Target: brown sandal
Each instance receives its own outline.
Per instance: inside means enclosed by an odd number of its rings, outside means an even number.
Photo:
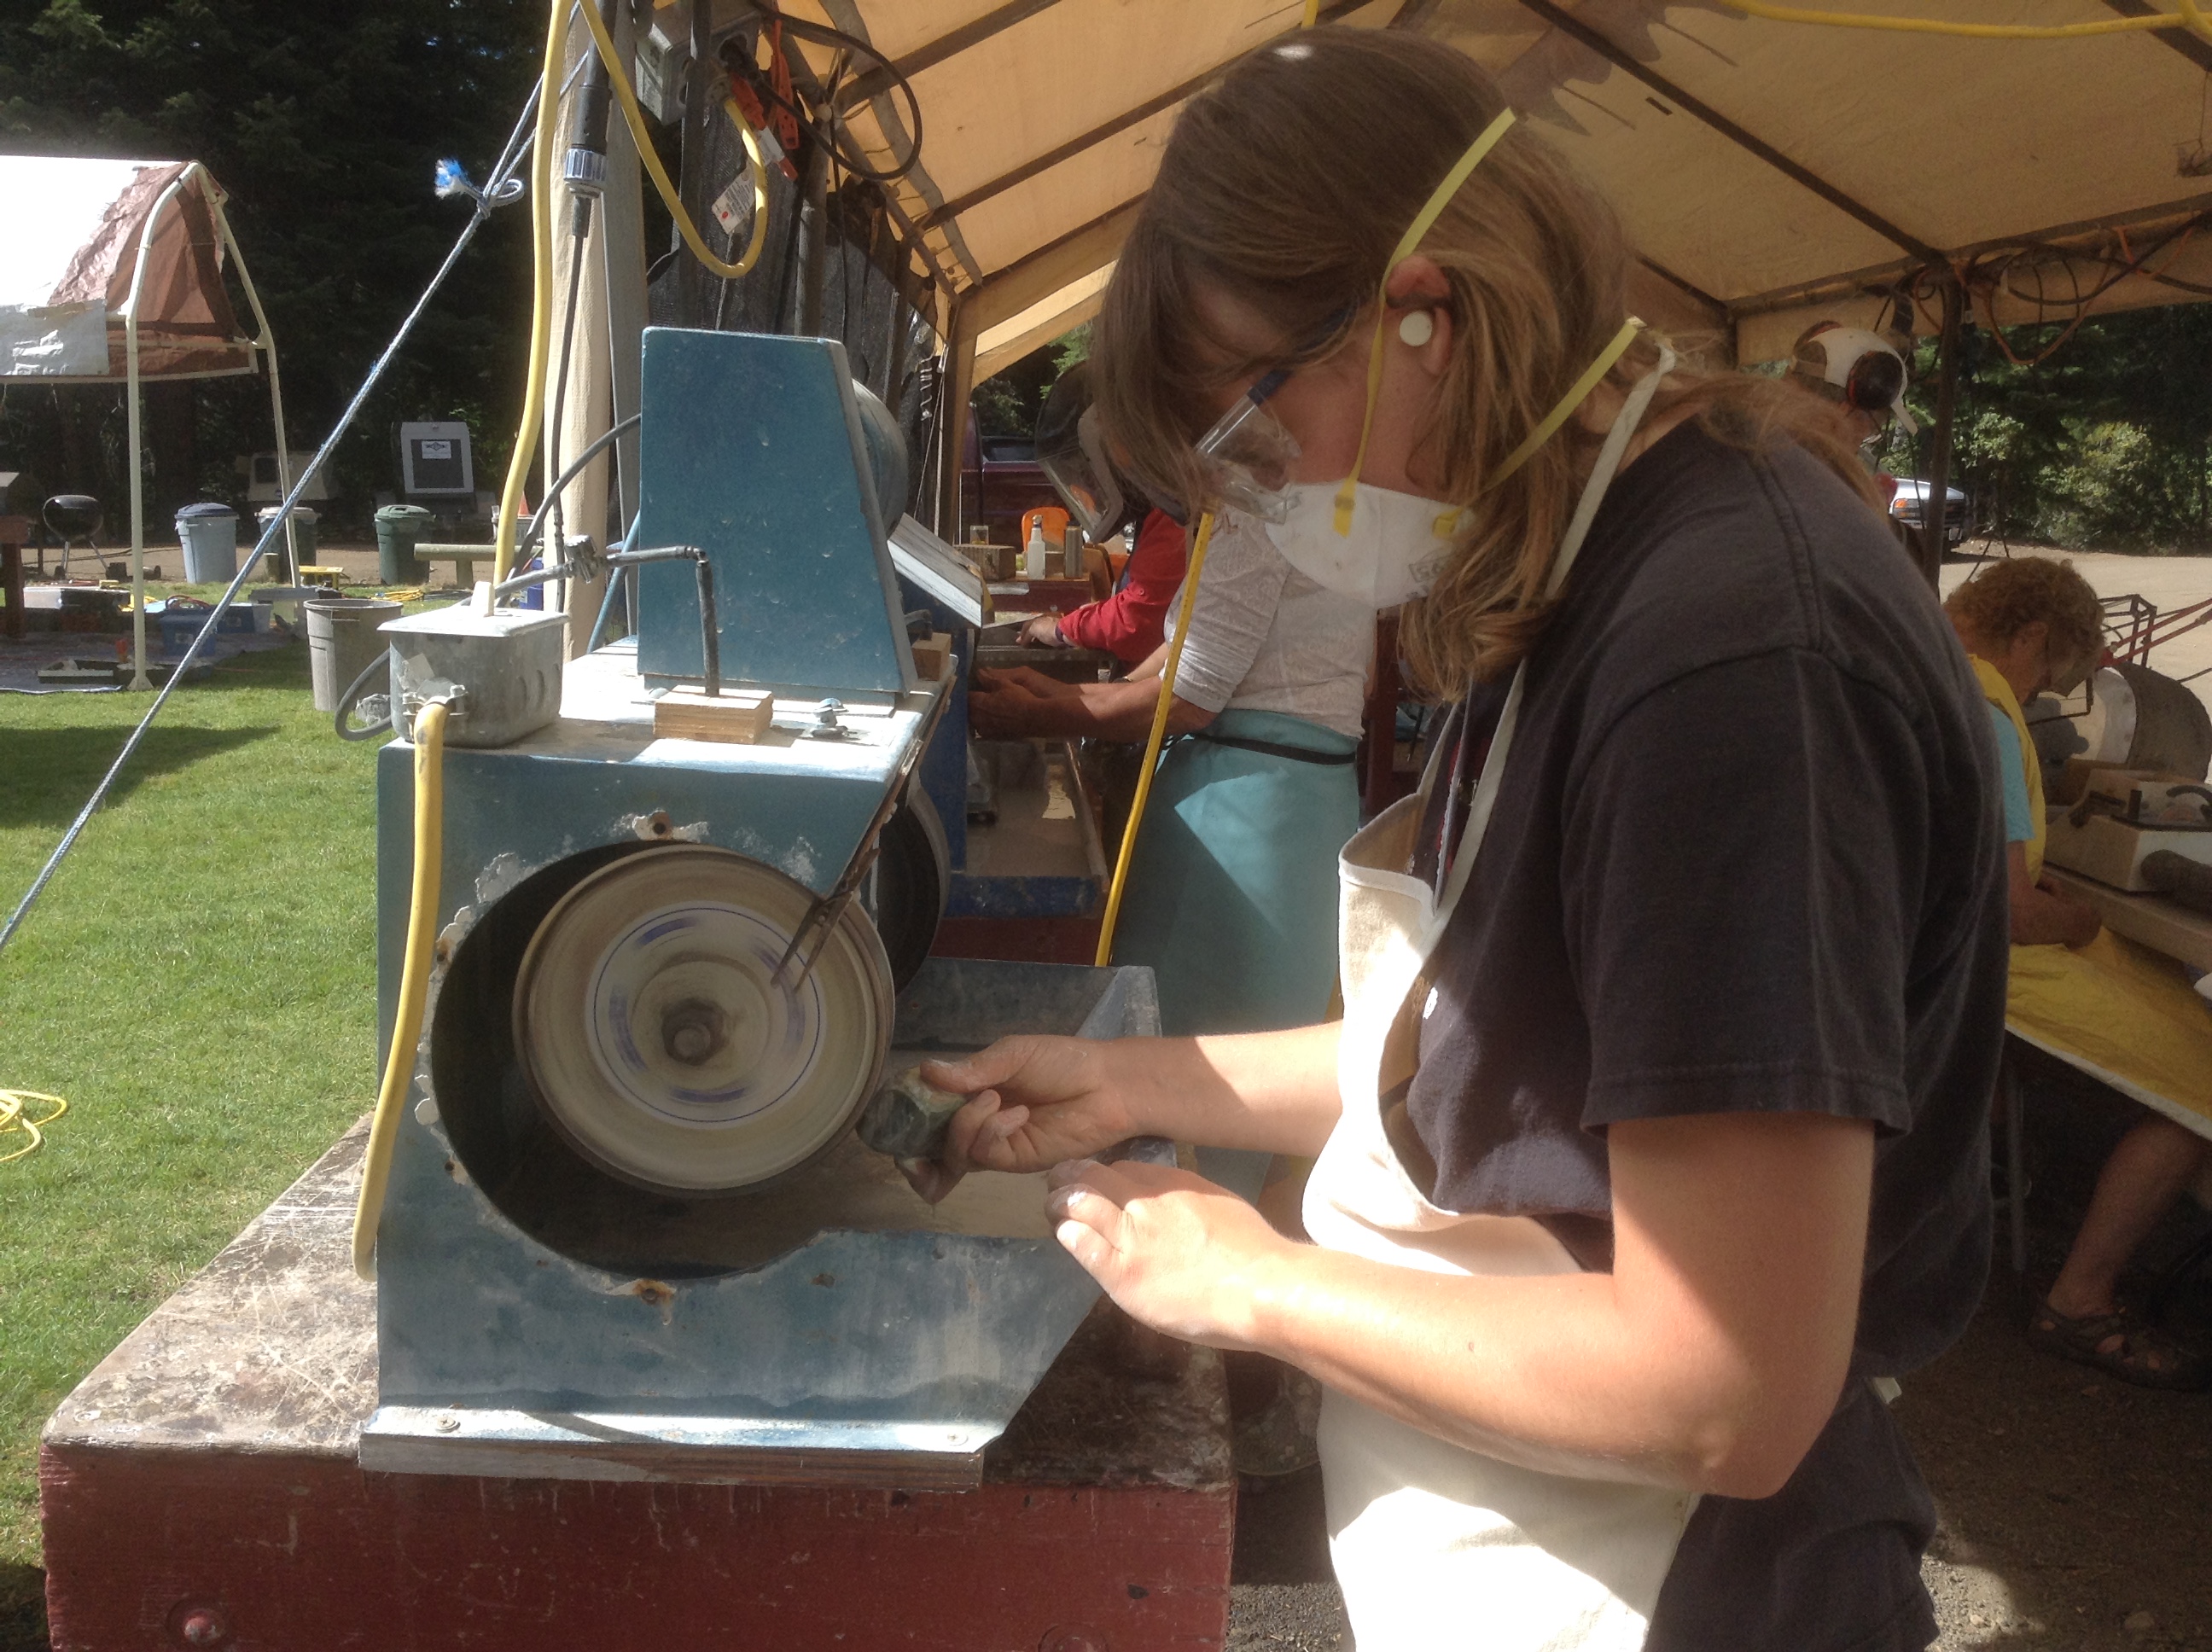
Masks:
[[[2027,1334],[2031,1347],[2100,1370],[2130,1384],[2153,1389],[2193,1392],[2212,1385],[2212,1363],[2159,1327],[2144,1325],[2124,1305],[2109,1314],[2069,1317],[2057,1311],[2045,1297],[2031,1317]]]

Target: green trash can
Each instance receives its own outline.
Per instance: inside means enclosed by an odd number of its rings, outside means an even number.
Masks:
[[[429,510],[416,505],[396,504],[378,508],[374,519],[380,560],[380,577],[386,585],[414,585],[422,583],[426,577],[424,568],[416,555],[416,547],[432,520]]]

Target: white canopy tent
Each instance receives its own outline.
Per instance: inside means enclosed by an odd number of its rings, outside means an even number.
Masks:
[[[222,210],[225,194],[200,163],[0,155],[0,201],[7,202],[9,234],[0,240],[0,377],[56,384],[122,383],[126,394],[134,614],[132,688],[150,688],[145,665],[141,385],[147,380],[185,380],[251,374],[266,359],[280,481],[289,495],[291,476],[273,333]],[[235,268],[258,330],[249,337],[240,327],[222,277],[226,253]]]
[[[1658,325],[1710,339],[1720,358],[1747,363],[1781,357],[1813,319],[1873,322],[1903,287],[1916,331],[1954,336],[1970,319],[2004,327],[2212,295],[2212,138],[2203,104],[2212,46],[2178,27],[2050,40],[1963,39],[1753,19],[1717,0],[1322,0],[1323,22],[1417,30],[1451,42],[1496,74],[1511,101],[1596,179],[1620,211],[1643,256],[1636,308]],[[1297,0],[791,0],[781,9],[870,39],[910,81],[924,120],[921,161],[891,191],[910,249],[927,267],[951,361],[942,440],[956,452],[974,378],[1091,314],[1179,106],[1233,58],[1302,23]],[[2084,25],[2148,15],[2153,0],[1977,0],[1973,23]],[[849,124],[887,155],[904,152],[903,105],[879,71],[855,82]],[[1857,13],[1959,20],[1966,9],[1942,0],[1852,0]],[[741,0],[714,0],[718,30],[750,14]],[[818,75],[830,69],[828,48],[802,48]]]

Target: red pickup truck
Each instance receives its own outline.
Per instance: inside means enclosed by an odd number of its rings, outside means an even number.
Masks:
[[[986,528],[990,544],[1018,546],[1021,516],[1035,507],[1060,505],[1059,495],[1036,460],[1034,441],[1029,437],[981,434],[972,406],[963,440],[957,537],[964,543],[976,526]]]

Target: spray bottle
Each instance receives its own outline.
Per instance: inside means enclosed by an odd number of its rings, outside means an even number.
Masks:
[[[1047,548],[1041,519],[1032,519],[1030,526],[1030,537],[1025,547],[1024,572],[1026,579],[1041,580],[1047,577]]]

